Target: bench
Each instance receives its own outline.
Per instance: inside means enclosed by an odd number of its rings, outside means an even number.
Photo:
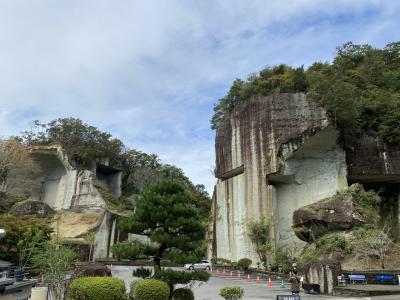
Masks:
[[[350,275],[348,275],[349,280],[354,286],[355,282],[361,282],[367,284],[368,284],[366,276],[367,275],[357,274],[352,275],[354,274]]]
[[[393,275],[379,275],[375,276],[375,278],[378,283],[389,283],[396,284],[397,278]]]

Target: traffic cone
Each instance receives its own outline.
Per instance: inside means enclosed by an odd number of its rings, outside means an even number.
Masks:
[[[272,286],[271,276],[270,278],[269,276],[268,284],[266,285],[271,286]]]
[[[247,277],[247,282],[251,282],[250,274],[248,274]]]
[[[225,276],[226,276],[226,272],[224,268],[222,275]]]
[[[284,280],[282,278],[280,286],[281,288],[285,288]]]
[[[241,273],[239,271],[237,276],[238,280],[242,279],[241,278]]]
[[[256,282],[258,285],[260,283],[260,279],[258,275],[257,277]]]
[[[233,277],[233,272],[231,270],[230,275],[231,280]]]

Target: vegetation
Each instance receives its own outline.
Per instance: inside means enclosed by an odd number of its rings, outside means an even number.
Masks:
[[[52,230],[50,226],[46,221],[46,220],[30,216],[18,217],[2,214],[0,214],[0,221],[1,227],[7,232],[6,236],[1,239],[0,250],[0,259],[6,259],[17,263],[17,259],[23,265],[30,261],[30,259],[36,248],[41,248],[44,242],[50,239],[50,234]]]
[[[386,260],[395,244],[389,237],[390,228],[386,227],[382,229],[375,228],[371,226],[365,226],[356,229],[353,233],[354,237],[352,241],[356,248],[357,252],[368,258],[377,258],[381,263],[382,269],[385,269],[385,264]]]
[[[250,266],[252,264],[252,260],[247,258],[244,258],[240,259],[237,263],[238,267],[239,267],[246,271]]]
[[[102,132],[98,128],[89,125],[76,118],[60,118],[46,123],[42,123],[34,120],[32,129],[23,133],[22,140],[29,145],[61,145],[70,159],[79,165],[84,166],[90,166],[91,163],[99,159],[108,158],[112,162],[118,160],[124,148],[123,143],[119,140],[112,137],[110,133]]]
[[[315,63],[306,70],[302,67],[296,68],[284,65],[280,65],[263,69],[257,74],[250,75],[246,81],[236,79],[226,96],[219,100],[214,109],[214,115],[211,120],[212,128],[216,129],[225,116],[236,107],[247,100],[253,95],[262,94],[303,92],[326,108],[330,120],[343,134],[356,134],[362,130],[374,136],[378,136],[382,142],[393,144],[400,142],[400,113],[397,109],[400,105],[400,42],[391,43],[382,49],[376,49],[368,45],[359,45],[349,42],[337,48],[336,56],[332,63]]]
[[[153,254],[155,265],[160,266],[160,261],[167,249],[178,249],[184,252],[189,251],[193,251],[203,243],[205,235],[205,226],[199,213],[192,196],[182,184],[168,180],[159,182],[146,188],[136,202],[136,210],[135,214],[119,223],[119,228],[124,231],[146,236],[154,243],[158,245],[157,249]]]
[[[136,300],[168,300],[170,291],[168,287],[167,283],[164,282],[160,280],[152,279],[145,279],[147,280],[142,280],[137,283],[136,286],[134,293],[135,297]]]
[[[271,241],[270,235],[271,225],[269,220],[263,219],[259,221],[252,220],[248,224],[249,232],[249,236],[261,261],[265,265],[267,265],[267,255],[272,252],[273,248]]]
[[[61,296],[63,292],[65,276],[71,268],[77,256],[77,254],[72,250],[62,245],[47,244],[43,250],[35,253],[32,258],[32,266],[40,273],[44,275],[45,279],[49,284],[49,287],[53,292],[55,299],[62,299]]]
[[[152,274],[152,270],[148,268],[141,267],[134,270],[133,269],[132,275],[135,277],[139,277],[143,279],[149,278]]]
[[[155,269],[155,278],[159,279],[167,283],[170,290],[170,295],[172,295],[176,284],[188,284],[195,281],[207,282],[210,276],[210,274],[204,271],[192,271],[194,272],[179,271],[171,269]]]
[[[173,300],[194,300],[194,295],[191,289],[187,288],[179,288],[175,290],[174,289],[173,296]]]
[[[353,249],[352,245],[343,233],[333,232],[335,233],[328,233],[317,239],[315,243],[304,248],[301,254],[300,258],[300,262],[305,263],[316,261],[329,258],[333,255],[339,257],[345,254],[349,254]]]
[[[226,300],[238,300],[242,298],[244,293],[244,289],[240,287],[236,286],[234,287],[225,287],[221,289],[219,295],[222,297]]]
[[[123,280],[117,278],[107,277],[81,277],[73,280],[69,287],[68,292],[68,298],[76,300],[117,300],[126,299],[125,292],[125,285]]]

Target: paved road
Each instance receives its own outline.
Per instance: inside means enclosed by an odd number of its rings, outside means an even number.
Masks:
[[[276,300],[276,295],[283,294],[290,294],[288,287],[284,288],[280,288],[280,282],[274,280],[272,286],[268,286],[265,281],[259,284],[255,283],[254,280],[250,283],[243,279],[240,280],[227,278],[219,276],[213,275],[207,283],[200,284],[196,283],[193,287],[196,300],[223,300],[223,298],[218,295],[220,288],[227,286],[241,286],[245,289],[243,300],[264,300],[268,299],[272,300]],[[302,300],[377,300],[399,300],[399,295],[391,296],[387,296],[348,298],[318,295],[307,295],[302,292],[301,297]],[[127,288],[129,288],[129,284],[132,280],[132,270],[136,267],[128,266],[113,266],[112,271],[112,275],[122,279],[126,282]]]

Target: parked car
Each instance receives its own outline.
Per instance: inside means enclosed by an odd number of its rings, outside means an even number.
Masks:
[[[184,265],[184,269],[189,270],[193,270],[197,269],[204,270],[211,270],[212,268],[212,263],[208,260],[202,260],[201,262],[197,263],[190,264],[186,264]]]

